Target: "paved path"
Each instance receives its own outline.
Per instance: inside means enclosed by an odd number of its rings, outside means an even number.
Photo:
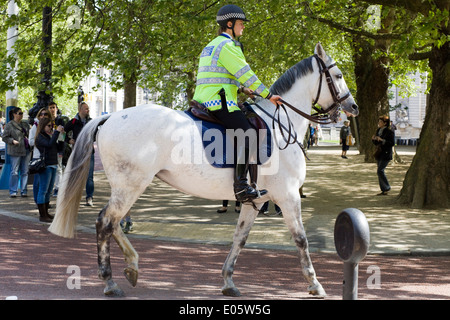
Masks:
[[[222,286],[221,267],[228,253],[228,246],[198,244],[133,238],[131,242],[140,255],[140,272],[137,286],[133,289],[121,274],[126,265],[122,255],[115,243],[111,247],[112,253],[111,260],[114,277],[126,294],[125,299],[182,299],[197,300],[212,299],[238,302],[243,299],[286,300],[311,298],[306,291],[307,284],[301,275],[297,254],[293,251],[258,249],[244,249],[239,258],[233,279],[243,295],[239,298],[224,297],[220,290]],[[13,296],[19,299],[108,299],[103,296],[104,283],[97,278],[95,234],[80,231],[77,239],[64,239],[48,233],[47,225],[0,215],[0,300]],[[450,276],[448,272],[450,257],[401,257],[369,255],[359,265],[359,299],[450,299]],[[311,253],[311,257],[319,280],[329,295],[327,299],[342,299],[343,266],[336,254]],[[376,281],[371,279],[378,273],[380,277],[378,290]]]
[[[371,244],[369,254],[360,265],[361,298],[422,299],[450,299],[449,268],[450,210],[413,210],[396,205],[394,199],[399,190],[409,163],[391,165],[386,171],[393,187],[392,195],[385,197],[373,196],[378,192],[375,164],[365,164],[355,150],[350,150],[348,161],[339,157],[340,151],[335,147],[321,147],[310,150],[305,191],[307,198],[302,201],[304,222],[316,271],[331,299],[339,299],[341,295],[342,264],[335,253],[333,235],[334,222],[339,212],[348,207],[358,208],[368,217],[371,233]],[[233,205],[226,214],[216,214],[219,204],[180,193],[157,179],[133,206],[134,232],[128,235],[141,257],[141,273],[138,288],[131,289],[121,275],[123,257],[113,245],[113,267],[114,273],[130,298],[192,299],[203,298],[220,299],[221,276],[220,269],[227,254],[237,219]],[[95,173],[95,208],[80,206],[79,225],[79,238],[74,240],[62,239],[49,234],[45,225],[38,222],[36,209],[31,197],[10,199],[7,190],[0,190],[0,251],[3,256],[0,260],[0,299],[13,294],[23,299],[56,298],[101,298],[102,284],[96,278],[96,250],[94,238],[95,217],[109,198],[109,186],[102,170]],[[247,243],[246,250],[241,254],[236,269],[236,283],[247,299],[267,298],[282,299],[307,298],[306,284],[300,275],[295,248],[281,216],[258,216]],[[68,290],[66,285],[68,265],[76,265],[81,268],[82,290]],[[367,271],[381,270],[381,289],[368,289],[366,282],[371,273]],[[406,148],[398,151],[410,163],[414,149]],[[96,169],[102,169],[98,160]]]

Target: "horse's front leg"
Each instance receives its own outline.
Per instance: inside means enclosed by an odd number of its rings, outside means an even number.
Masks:
[[[98,275],[101,280],[105,281],[106,285],[104,290],[104,294],[110,296],[124,296],[124,292],[120,288],[112,279],[112,271],[110,261],[110,239],[114,232],[114,224],[112,220],[107,216],[108,205],[102,209],[96,222],[97,241],[98,257]]]
[[[233,282],[232,277],[237,259],[240,252],[244,246],[248,237],[250,231],[253,225],[255,220],[258,213],[251,205],[245,203],[242,208],[238,221],[234,235],[233,242],[231,249],[227,257],[222,269],[222,276],[223,276],[225,285],[222,289],[222,293],[227,296],[237,297],[241,295],[240,291],[236,287]]]
[[[325,297],[326,293],[322,286],[317,279],[315,271],[311,261],[308,246],[308,242],[302,221],[301,214],[301,204],[300,199],[297,194],[286,201],[279,204],[282,209],[284,219],[291,233],[300,254],[300,260],[303,274],[309,285],[308,289],[309,293],[317,297]]]

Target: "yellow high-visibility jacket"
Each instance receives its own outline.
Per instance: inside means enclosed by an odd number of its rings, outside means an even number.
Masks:
[[[240,84],[253,90],[265,98],[269,95],[269,91],[258,78],[247,63],[240,47],[238,47],[228,34],[223,33],[210,42],[203,50],[200,57],[195,93],[193,99],[200,103],[204,104],[209,110],[214,111],[221,109],[221,98],[218,92],[223,88],[225,92],[229,112],[239,110],[237,103],[237,95]]]

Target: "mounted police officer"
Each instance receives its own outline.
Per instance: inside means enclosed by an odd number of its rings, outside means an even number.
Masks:
[[[236,39],[242,35],[244,28],[244,21],[248,21],[244,12],[241,8],[235,5],[226,5],[218,11],[216,20],[220,27],[218,36],[207,45],[203,50],[200,57],[196,88],[193,99],[202,104],[219,120],[223,123],[226,129],[241,129],[245,131],[252,129],[245,116],[238,106],[237,96],[239,91],[251,96],[254,92],[269,100],[276,105],[281,96],[272,95],[255,74],[247,63],[243,53],[241,45]],[[237,200],[243,202],[250,201],[258,197],[258,191],[249,185],[247,179],[249,167],[249,147],[248,142],[237,146],[237,159],[235,167],[234,184],[234,191]],[[268,191],[260,189],[260,194],[264,195]]]

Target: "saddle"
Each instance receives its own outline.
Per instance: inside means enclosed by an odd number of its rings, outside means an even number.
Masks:
[[[187,111],[189,112],[197,118],[201,120],[221,125],[223,124],[212,114],[209,111],[205,106],[194,100],[190,101],[190,106]],[[252,108],[248,103],[238,105],[241,110],[247,118],[252,127],[257,130],[262,129],[269,129],[267,125],[264,121]]]
[[[222,125],[220,121],[215,117],[211,114],[210,114],[208,110],[205,106],[194,100],[190,101],[189,107],[186,113],[190,113],[197,118],[201,120],[217,124]]]
[[[272,144],[271,133],[265,121],[257,114],[254,111],[249,103],[245,103],[239,105],[239,106],[252,127],[259,133],[258,138],[258,160],[256,164],[250,164],[250,172],[257,172],[257,164],[262,164],[271,156],[272,150]],[[216,129],[221,131],[224,137],[223,139],[224,145],[226,140],[226,132],[224,127],[220,121],[204,106],[196,101],[190,101],[190,107],[184,112],[190,117],[195,120],[202,120],[201,130],[202,138],[207,129]],[[233,168],[235,163],[226,163],[227,156],[225,154],[226,150],[226,146],[223,147],[223,159],[217,161],[217,157],[214,159],[207,154],[208,161],[213,166],[217,168]],[[211,142],[212,141],[203,141],[203,145],[206,150]]]

